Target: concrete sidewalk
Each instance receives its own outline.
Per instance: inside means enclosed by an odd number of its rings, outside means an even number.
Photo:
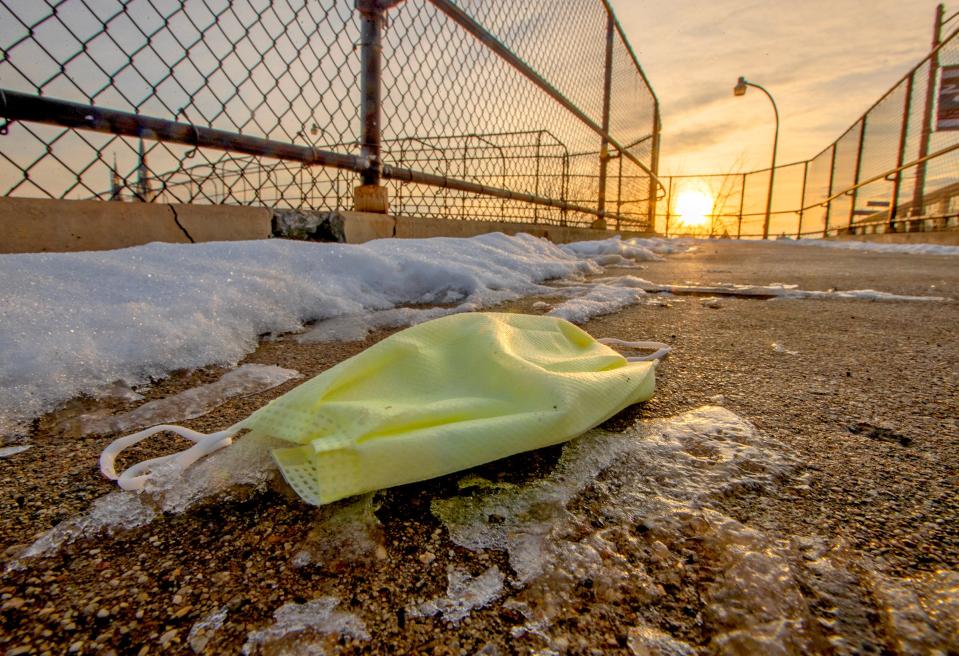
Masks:
[[[545,531],[520,537],[553,553],[575,554],[530,583],[515,582],[515,564],[503,550],[473,551],[458,545],[431,507],[438,500],[462,497],[463,504],[506,489],[523,495],[554,470],[563,448],[548,449],[479,467],[472,483],[457,475],[391,490],[358,504],[317,509],[305,505],[278,485],[264,491],[242,490],[112,537],[79,540],[50,557],[24,561],[25,569],[5,573],[0,590],[4,612],[0,650],[17,653],[238,653],[245,644],[251,653],[607,654],[772,653],[904,654],[959,651],[959,339],[959,303],[722,299],[711,308],[695,296],[682,296],[596,318],[583,327],[593,335],[669,342],[675,350],[659,368],[657,396],[610,419],[603,428],[628,438],[636,421],[670,418],[703,406],[722,406],[760,430],[743,454],[769,453],[788,464],[762,471],[762,483],[740,485],[672,507],[674,512],[623,522],[615,511],[617,484],[645,475],[641,458],[630,464],[632,479],[610,468],[566,504],[534,506],[528,511]],[[716,241],[637,269],[611,270],[605,275],[635,275],[660,283],[790,283],[808,290],[871,289],[901,294],[959,297],[959,258],[853,252],[783,244]],[[66,416],[99,407],[92,401],[81,401],[38,422],[31,449],[3,466],[0,535],[8,563],[38,535],[114,489],[96,471],[97,454],[113,436],[77,439],[53,429]],[[291,367],[310,377],[387,336],[384,330],[356,343],[300,344],[291,337],[265,343],[245,361]],[[232,400],[208,415],[183,423],[202,432],[221,429],[294,386],[294,382],[255,396]],[[746,440],[745,433],[719,431],[688,456],[706,467],[721,456],[722,440]],[[147,399],[160,398],[217,376],[211,371],[171,377],[150,389]],[[314,619],[267,635],[276,611],[287,604]],[[158,441],[130,455],[138,459],[180,447],[173,439]],[[499,310],[536,313],[545,297],[524,299]],[[761,458],[732,461],[740,471],[763,467]],[[484,519],[490,528],[513,519],[495,513]],[[436,614],[416,610],[438,598]]]

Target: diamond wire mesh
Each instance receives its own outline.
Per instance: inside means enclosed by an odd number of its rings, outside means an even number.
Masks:
[[[892,88],[833,144],[811,159],[777,167],[774,185],[770,235],[802,233],[804,237],[830,234],[852,231],[887,231],[892,206],[897,209],[898,230],[931,229],[959,227],[959,150],[932,157],[925,165],[910,164],[901,173],[898,197],[893,199],[896,175],[891,172],[901,164],[914,162],[922,153],[919,143],[928,139],[927,153],[955,146],[959,140],[959,131],[937,129],[935,125],[941,67],[959,64],[959,33],[955,32],[946,39],[934,60],[932,107],[926,108],[926,91],[929,85],[931,64],[927,59]],[[761,236],[768,170],[744,173],[745,191],[743,202],[743,236]],[[931,131],[924,137],[923,124],[927,111],[931,117]],[[675,179],[663,176],[664,185],[670,186]],[[862,184],[871,178],[883,175],[884,179]],[[714,176],[699,176],[700,184]],[[916,193],[920,178],[924,184]],[[660,212],[658,226],[664,223]],[[911,97],[908,83],[912,79]]]
[[[549,95],[429,3],[405,3],[391,12],[384,47],[389,54],[384,65],[384,163],[409,168],[421,165],[429,172],[524,193],[560,198],[579,206],[596,207],[599,176],[601,138]],[[606,6],[593,0],[536,1],[515,3],[470,0],[456,3],[594,121],[602,124],[607,22]],[[505,218],[511,221],[574,225],[592,225],[597,216],[421,185],[391,182],[391,193],[399,213],[469,219]],[[628,151],[653,169],[651,144],[655,98],[632,59],[626,60],[627,46],[616,33],[614,41],[610,120],[610,133],[625,146],[648,137]],[[606,212],[622,213],[621,227],[644,229],[648,222],[648,175],[628,159],[621,166],[615,157],[608,164]],[[413,136],[419,144],[419,152],[409,144]]]
[[[358,153],[359,73],[359,24],[352,2],[329,0],[187,0],[77,0],[67,3],[0,0],[0,85],[19,91],[346,153]],[[389,11],[384,40],[383,103],[383,159],[388,164],[596,207],[601,137],[429,2],[411,0]],[[279,160],[17,121],[0,143],[0,195],[249,204],[288,207],[349,208],[356,174]],[[598,124],[602,123],[607,22],[607,5],[595,0],[538,1],[519,3],[468,0],[457,3]],[[390,182],[394,213],[446,218],[497,219],[578,225],[591,224],[596,216],[422,185]],[[610,132],[651,169],[655,98],[618,31],[614,36]],[[609,161],[608,211],[620,211],[632,228],[646,226],[650,180],[632,161]]]
[[[174,2],[169,0],[34,2],[8,0],[0,3],[0,80],[6,88],[300,144],[354,141],[358,64],[353,54],[354,13],[345,3],[259,0]],[[296,206],[306,203],[337,206],[344,174],[263,157],[240,157],[219,151],[75,130],[17,121],[0,143],[0,190],[1,194],[64,198],[124,198],[144,200]]]
[[[942,67],[959,65],[959,31],[948,37],[931,63],[927,58],[886,93],[836,141],[812,159],[778,166],[775,175],[769,231],[770,236],[801,234],[806,237],[855,232],[888,231],[891,208],[896,207],[897,230],[922,230],[959,227],[959,149],[939,155],[922,164],[912,164],[922,155],[921,142],[928,139],[927,155],[959,143],[959,130],[939,130],[935,124]],[[742,237],[762,236],[769,174],[767,169],[735,175],[745,185],[742,200]],[[694,185],[708,190],[719,175],[700,176],[663,177],[665,186],[673,186],[673,198],[678,187]],[[893,199],[896,175],[893,171],[903,164],[909,165],[899,174],[900,184],[897,199]],[[932,104],[927,108],[927,90],[930,84],[930,67],[933,71]],[[715,210],[727,227],[731,221],[726,210]],[[663,227],[666,212],[663,207],[657,215],[657,227]],[[922,126],[929,115],[931,130],[925,133]],[[731,217],[740,220],[738,211]],[[867,183],[873,176],[881,179]],[[909,78],[913,87],[909,96]],[[720,198],[714,190],[711,197]],[[712,225],[710,234],[717,234]]]

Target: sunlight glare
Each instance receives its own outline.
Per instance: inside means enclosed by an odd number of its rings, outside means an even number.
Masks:
[[[709,216],[713,210],[713,200],[710,195],[698,190],[685,190],[679,194],[675,203],[675,211],[681,223],[691,227],[705,227],[709,222]]]

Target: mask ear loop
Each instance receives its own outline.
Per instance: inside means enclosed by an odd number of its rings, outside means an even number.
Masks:
[[[627,341],[614,338],[600,338],[596,340],[605,345],[650,350],[655,351],[651,354],[643,356],[634,356],[625,358],[629,362],[639,362],[657,360],[661,360],[671,352],[672,348],[668,344],[651,341]]]
[[[181,472],[199,459],[231,444],[233,437],[239,429],[232,428],[210,434],[205,434],[175,425],[157,425],[133,434],[117,438],[102,451],[99,460],[101,473],[110,480],[116,480],[122,489],[130,491],[139,491],[143,489],[150,477],[148,472],[162,465],[171,464],[177,470]],[[189,448],[180,452],[147,460],[134,465],[117,475],[115,468],[115,459],[125,449],[157,433],[166,431],[173,432],[196,443]]]

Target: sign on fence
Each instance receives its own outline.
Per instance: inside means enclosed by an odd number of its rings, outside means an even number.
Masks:
[[[959,130],[959,66],[952,65],[942,67],[937,116],[936,130]]]

